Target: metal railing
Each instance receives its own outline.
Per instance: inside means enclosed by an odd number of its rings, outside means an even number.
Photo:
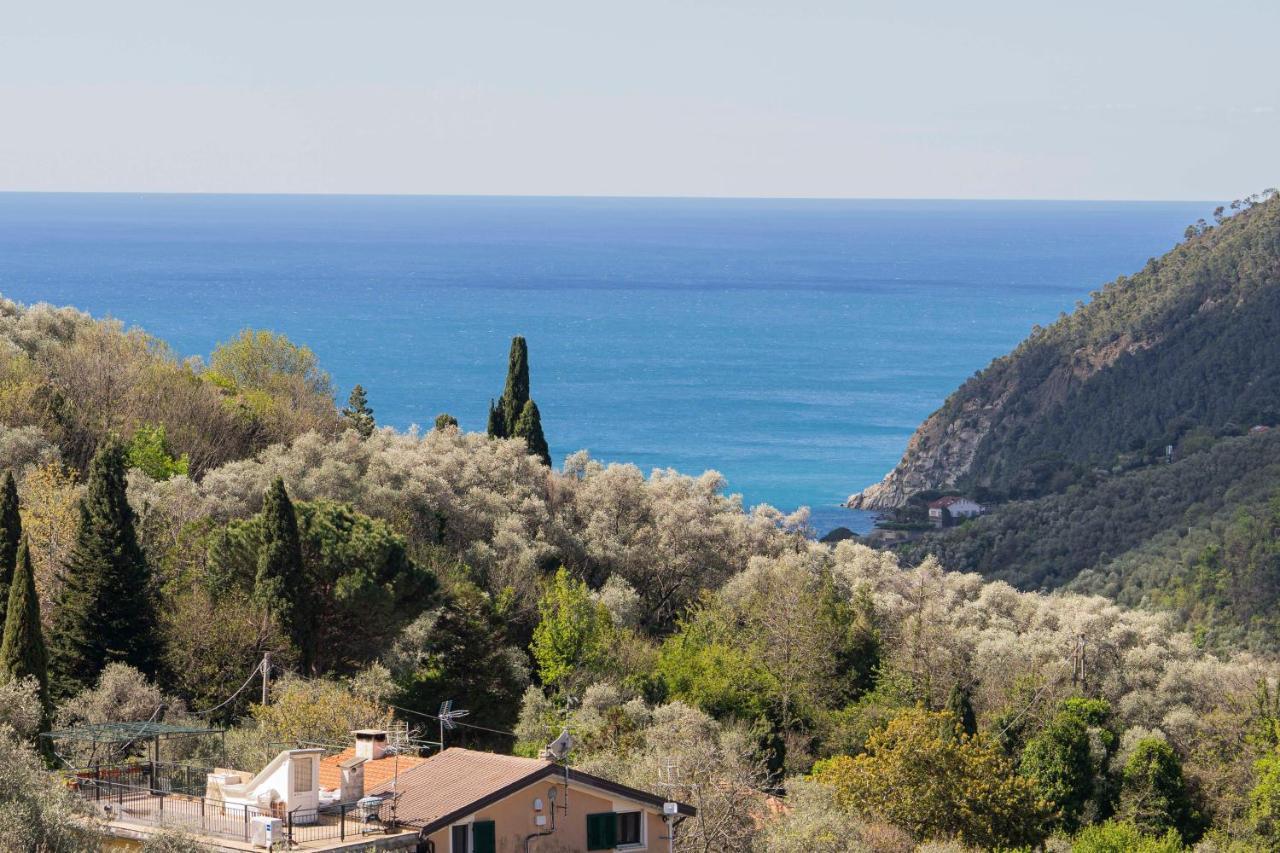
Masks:
[[[82,797],[92,802],[107,819],[133,823],[180,828],[194,834],[250,842],[253,818],[272,814],[252,806],[230,803],[123,783],[79,777],[77,788]]]
[[[69,774],[68,784],[110,820],[178,828],[194,834],[250,842],[254,817],[273,817],[282,820],[283,839],[291,845],[320,840],[357,838],[372,833],[384,833],[396,827],[394,801],[389,798],[374,804],[335,804],[286,812],[281,807],[266,809],[206,797],[204,787],[207,770],[191,766],[140,763],[101,766]]]
[[[394,804],[391,799],[384,799],[376,805],[363,806],[357,803],[324,805],[316,809],[296,809],[288,813],[286,824],[286,833],[292,844],[318,840],[358,838],[365,834],[386,832],[396,827]]]

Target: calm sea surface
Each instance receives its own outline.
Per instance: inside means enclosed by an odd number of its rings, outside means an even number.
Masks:
[[[717,468],[748,503],[814,507],[817,528],[867,522],[835,505],[893,467],[914,427],[963,379],[1100,285],[1172,247],[1187,224],[1211,211],[1212,203],[1100,203],[924,201],[812,201],[0,194],[0,293],[20,301],[68,304],[144,327],[184,354],[203,354],[244,327],[271,328],[315,349],[344,400],[354,382],[365,385],[379,422],[405,428],[450,411],[467,430],[483,429],[488,400],[501,392],[510,337],[522,333],[530,343],[533,391],[555,457],[586,447],[599,458],[692,472]]]

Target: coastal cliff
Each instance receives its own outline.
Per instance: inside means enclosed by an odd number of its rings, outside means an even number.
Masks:
[[[977,490],[997,498],[1022,498],[1060,491],[1087,476],[1113,473],[1151,462],[1197,431],[1222,433],[1280,421],[1280,340],[1275,327],[1280,309],[1280,199],[1269,192],[1233,205],[1234,216],[1219,208],[1216,226],[1201,221],[1187,229],[1186,240],[1133,276],[1117,278],[1049,326],[1035,329],[1018,347],[966,381],[914,433],[900,462],[883,480],[849,497],[848,505],[862,510],[901,507],[913,493],[933,489]]]

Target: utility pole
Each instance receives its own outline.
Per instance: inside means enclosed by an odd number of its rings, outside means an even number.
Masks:
[[[271,653],[265,650],[261,666],[262,681],[261,698],[261,705],[266,706],[269,700],[269,683],[271,667]]]

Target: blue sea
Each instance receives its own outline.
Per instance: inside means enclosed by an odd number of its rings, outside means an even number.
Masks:
[[[716,468],[748,503],[812,507],[819,531],[842,523],[864,531],[870,518],[838,507],[849,494],[880,478],[897,461],[912,431],[961,381],[1108,280],[1134,271],[1175,244],[1187,224],[1212,211],[1213,203],[598,199],[570,198],[0,194],[0,293],[19,301],[67,304],[143,327],[186,355],[203,355],[245,327],[276,329],[316,350],[344,400],[353,383],[364,384],[379,422],[405,428],[449,411],[469,430],[483,430],[488,401],[501,393],[510,338],[519,333],[529,340],[532,387],[556,461],[584,447],[597,457],[695,473]]]

